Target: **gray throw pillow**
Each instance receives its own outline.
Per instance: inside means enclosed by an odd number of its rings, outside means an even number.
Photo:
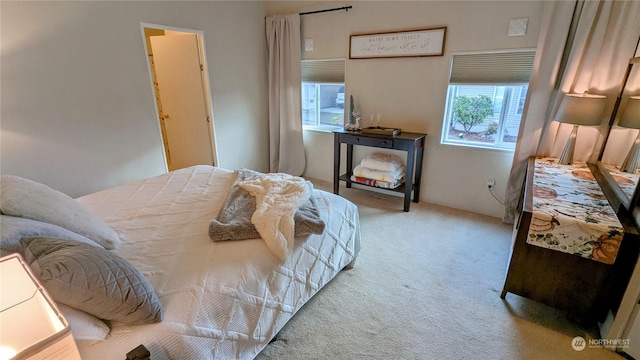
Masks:
[[[0,210],[3,214],[36,220],[56,225],[86,237],[108,249],[116,249],[120,244],[120,236],[101,219],[75,200],[67,195],[37,182],[16,176],[8,175],[1,175],[0,180]]]
[[[21,252],[22,248],[20,240],[24,238],[42,237],[61,238],[85,243],[96,246],[101,246],[93,241],[83,236],[54,225],[34,220],[23,218],[4,215],[0,215],[0,247],[1,253],[5,255],[10,253]]]
[[[147,280],[136,268],[123,258],[102,248],[68,240],[38,237],[30,239],[23,239],[25,260],[53,298],[58,302],[83,311],[99,318],[129,324],[143,324],[159,322],[163,318],[162,306],[154,290]]]

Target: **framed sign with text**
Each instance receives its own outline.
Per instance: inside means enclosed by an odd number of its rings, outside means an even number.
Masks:
[[[349,59],[384,58],[409,57],[442,56],[444,53],[444,49],[446,33],[446,27],[435,28],[397,31],[363,34],[355,34],[350,36],[350,46]]]

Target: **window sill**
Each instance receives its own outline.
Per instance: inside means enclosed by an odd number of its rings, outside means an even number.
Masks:
[[[464,148],[473,148],[477,149],[490,150],[504,152],[511,152],[511,153],[515,152],[515,147],[502,147],[486,145],[479,144],[475,143],[451,142],[447,142],[441,141],[440,144],[447,146],[452,146]]]
[[[331,133],[335,130],[341,129],[341,127],[324,125],[326,126],[303,126],[303,131],[323,132],[324,133]]]

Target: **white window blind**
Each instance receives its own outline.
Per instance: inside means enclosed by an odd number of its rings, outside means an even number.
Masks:
[[[345,62],[342,58],[338,60],[305,60],[301,61],[301,75],[302,81],[307,82],[341,83],[344,83]]]
[[[491,83],[495,84],[522,83],[528,83],[532,69],[535,55],[535,50],[500,52],[465,54],[452,55],[450,84],[482,84]]]

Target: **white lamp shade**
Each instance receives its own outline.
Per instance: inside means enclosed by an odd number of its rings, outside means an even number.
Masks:
[[[79,354],[68,324],[49,296],[32,273],[22,258],[17,254],[13,254],[0,259],[0,359],[80,359]]]
[[[600,124],[602,119],[602,115],[604,111],[606,97],[601,95],[583,94],[565,94],[556,114],[555,119],[559,122],[577,125],[595,126]]]
[[[629,128],[640,129],[640,96],[631,96],[618,123],[619,126]]]

